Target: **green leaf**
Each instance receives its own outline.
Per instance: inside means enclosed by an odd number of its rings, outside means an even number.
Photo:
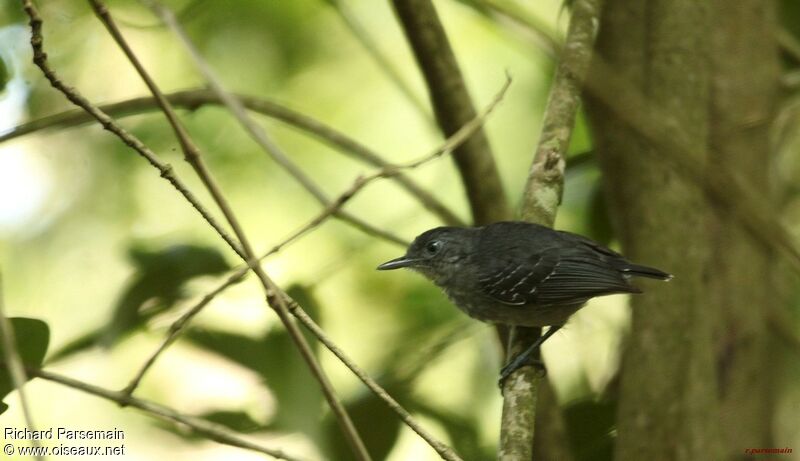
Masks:
[[[364,391],[355,398],[345,402],[345,407],[360,435],[370,455],[375,459],[385,459],[395,444],[400,432],[400,421],[397,415],[381,400],[371,392]],[[338,423],[334,419],[329,411],[325,418],[326,446],[326,459],[350,459],[352,455],[352,450],[343,435]],[[385,386],[388,393],[401,402],[407,400],[408,394],[408,387],[389,384]]]
[[[140,246],[134,246],[129,249],[129,258],[137,269],[131,280],[120,296],[111,319],[105,326],[84,334],[52,353],[48,360],[50,364],[99,345],[111,346],[125,335],[144,325],[150,318],[169,309],[186,296],[184,289],[185,284],[193,278],[205,275],[216,275],[231,269],[217,249],[191,245],[174,245],[153,251]],[[152,308],[142,309],[146,306]]]
[[[200,418],[225,427],[237,433],[248,434],[256,432],[265,429],[265,426],[252,419],[250,415],[243,411],[229,410],[219,410],[199,415]],[[165,423],[162,427],[191,440],[206,440],[207,436],[194,432],[186,433],[185,431],[175,430],[175,425]]]
[[[9,319],[15,337],[17,350],[24,366],[32,368],[40,368],[49,344],[49,329],[46,323],[37,319],[19,317]],[[5,353],[0,343],[0,365],[0,400],[5,398],[15,387],[4,358]],[[0,414],[9,407],[3,404],[0,408]]]
[[[184,285],[191,279],[199,276],[220,274],[230,269],[220,252],[213,248],[191,245],[175,245],[154,251],[135,246],[129,250],[129,255],[137,270],[131,281],[120,297],[102,339],[102,343],[107,346],[112,345],[125,334],[142,326],[148,319],[173,307],[175,303],[184,297]],[[150,305],[149,309],[142,308]]]
[[[0,92],[4,91],[7,84],[11,77],[8,69],[4,60],[0,58]]]

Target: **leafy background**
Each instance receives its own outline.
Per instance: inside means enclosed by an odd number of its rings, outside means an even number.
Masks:
[[[97,125],[47,131],[0,145],[0,255],[9,314],[43,321],[16,319],[24,358],[37,363],[49,338],[47,362],[53,370],[112,389],[122,389],[161,339],[170,323],[217,283],[236,258],[197,215],[156,173]],[[432,286],[412,273],[378,273],[373,267],[403,250],[333,220],[266,262],[266,271],[304,305],[336,342],[438,436],[450,442],[465,459],[492,459],[496,448],[501,400],[495,383],[501,359],[493,329],[464,317]],[[401,94],[348,31],[330,2],[310,0],[288,2],[244,0],[229,2],[169,0],[200,51],[231,91],[275,99],[335,127],[397,162],[416,158],[442,141],[429,119]],[[223,293],[197,318],[190,331],[162,357],[135,394],[223,424],[275,447],[314,458],[347,459],[348,452],[311,377],[255,284],[246,280]],[[485,106],[510,72],[515,82],[486,127],[511,204],[518,202],[537,137],[553,64],[526,30],[493,17],[476,2],[437,1],[438,8],[476,103]],[[610,459],[615,403],[604,395],[618,365],[618,348],[628,320],[625,296],[595,299],[543,350],[560,403],[564,404],[576,459]],[[258,148],[223,109],[209,106],[181,114],[259,251],[267,250],[318,212],[318,204]],[[38,426],[125,430],[128,459],[256,459],[260,456],[198,438],[136,412],[38,379],[27,386]],[[40,2],[51,65],[93,102],[117,101],[148,94],[145,88],[83,1]],[[0,5],[0,130],[72,107],[31,67],[25,22],[16,2]],[[376,459],[436,459],[433,453],[331,356],[318,348],[317,352]],[[114,1],[111,9],[140,58],[166,92],[203,85],[175,38],[137,1]],[[600,174],[591,157],[591,140],[581,117],[573,137],[565,196],[556,226],[615,244],[599,188]],[[258,118],[289,155],[333,197],[369,168],[274,120]],[[408,239],[439,223],[393,182],[384,180],[351,202],[348,210]],[[417,68],[387,3],[351,0],[346,3],[422,101],[427,97]],[[152,112],[124,118],[123,124],[173,165],[195,191],[203,190],[185,165],[161,113]],[[449,158],[413,171],[412,176],[466,219],[468,212],[462,189]],[[567,15],[557,0],[541,0],[524,6],[526,13],[562,32]],[[23,427],[22,415],[4,375],[0,375],[0,395],[10,407],[0,418],[5,426]]]

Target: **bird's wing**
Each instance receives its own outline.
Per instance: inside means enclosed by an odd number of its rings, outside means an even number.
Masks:
[[[638,292],[619,271],[594,252],[586,251],[581,248],[569,249],[551,248],[531,257],[516,260],[497,258],[491,266],[481,271],[479,281],[484,292],[492,298],[504,304],[521,306],[528,304],[548,305],[581,303],[592,297],[607,294],[625,292]]]
[[[557,265],[552,274],[537,287],[533,302],[543,305],[584,302],[590,298],[597,296],[615,293],[637,293],[641,291],[628,282],[626,277],[616,268],[608,264],[608,262],[592,254],[569,253],[561,255]]]
[[[556,251],[545,251],[536,257],[530,258],[504,258],[500,255],[481,267],[479,274],[479,284],[484,293],[496,300],[508,305],[524,305],[530,303],[537,295],[537,291],[542,282],[554,273],[559,259]]]

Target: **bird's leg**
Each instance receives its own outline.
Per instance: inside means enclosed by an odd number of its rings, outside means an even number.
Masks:
[[[564,325],[553,325],[531,345],[529,347],[512,359],[502,368],[499,382],[501,389],[506,379],[515,371],[523,366],[530,364],[544,368],[542,360],[533,359],[531,358],[533,353],[551,336]]]

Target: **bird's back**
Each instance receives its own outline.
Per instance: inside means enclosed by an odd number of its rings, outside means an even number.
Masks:
[[[503,304],[514,306],[571,305],[584,302],[592,297],[616,293],[637,293],[641,291],[629,282],[630,275],[667,279],[669,275],[655,269],[632,264],[619,254],[595,242],[575,234],[550,229],[536,224],[520,222],[500,222],[483,227],[477,247],[479,270],[479,281],[485,294]]]

